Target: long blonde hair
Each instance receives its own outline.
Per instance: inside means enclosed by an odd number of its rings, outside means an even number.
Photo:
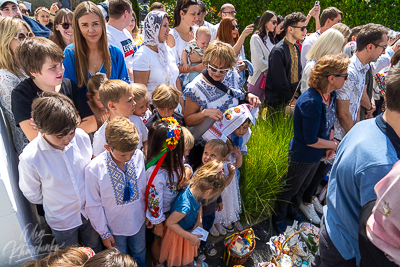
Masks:
[[[28,24],[24,21],[20,19],[11,17],[4,17],[0,19],[0,68],[1,69],[5,69],[10,72],[19,77],[23,76],[22,72],[17,64],[16,58],[10,48],[10,44],[14,38],[17,34],[21,26],[25,26],[28,32],[32,32]]]
[[[305,56],[307,60],[314,60],[318,61],[321,58],[326,55],[333,55],[338,54],[341,52],[344,42],[344,38],[343,34],[339,31],[334,29],[329,29],[323,33],[317,40]]]
[[[87,85],[89,78],[89,57],[90,51],[87,44],[85,39],[82,34],[80,30],[78,20],[82,17],[91,13],[97,15],[99,18],[100,24],[102,28],[102,35],[98,43],[98,48],[100,52],[103,59],[104,67],[106,71],[107,78],[110,78],[111,74],[111,60],[107,38],[105,20],[104,22],[104,17],[101,11],[94,3],[89,1],[86,1],[79,4],[74,11],[73,22],[72,21],[74,32],[74,45],[76,62],[75,71],[79,87],[83,87]]]

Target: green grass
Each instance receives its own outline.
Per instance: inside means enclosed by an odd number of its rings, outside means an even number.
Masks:
[[[252,223],[266,217],[273,215],[275,203],[283,187],[286,178],[286,174],[288,166],[288,146],[290,141],[293,136],[293,124],[291,118],[286,118],[284,109],[276,112],[269,110],[266,116],[261,115],[252,127],[252,136],[247,144],[248,148],[248,155],[244,156],[244,161],[241,169],[240,188],[243,206],[243,215],[247,223]]]

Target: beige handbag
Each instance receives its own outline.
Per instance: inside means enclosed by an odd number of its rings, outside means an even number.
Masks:
[[[301,81],[299,81],[298,86],[297,86],[292,98],[291,99],[288,104],[287,103],[285,109],[285,113],[286,115],[290,115],[294,114],[294,112],[295,104],[292,104],[293,101],[296,95],[298,89],[300,85]]]

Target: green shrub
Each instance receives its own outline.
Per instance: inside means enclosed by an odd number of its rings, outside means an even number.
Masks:
[[[279,194],[282,190],[286,178],[286,174],[288,166],[288,146],[289,142],[293,136],[293,124],[291,119],[286,118],[284,110],[281,110],[274,113],[270,111],[265,120],[262,117],[257,120],[256,124],[251,127],[252,131],[252,136],[247,144],[248,150],[248,155],[244,156],[243,165],[241,169],[240,187],[243,209],[243,215],[248,223],[253,222],[265,217],[269,217],[273,214],[275,202]]]

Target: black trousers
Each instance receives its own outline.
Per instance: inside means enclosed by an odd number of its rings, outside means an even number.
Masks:
[[[349,260],[345,260],[335,246],[330,238],[325,226],[325,219],[322,217],[321,221],[319,245],[319,248],[315,256],[315,260],[311,263],[311,267],[351,267],[356,267],[356,258]]]
[[[315,173],[313,178],[308,187],[304,193],[303,197],[303,201],[307,203],[311,203],[313,195],[314,196],[315,196],[318,186],[322,180],[326,177],[327,174],[329,169],[332,165],[321,161],[316,172]]]
[[[319,161],[310,163],[297,161],[290,157],[289,158],[289,165],[287,175],[287,181],[282,193],[279,195],[275,210],[275,214],[274,219],[276,221],[285,219],[288,214],[294,217],[298,215],[298,209],[305,191],[308,187],[319,165]]]
[[[368,219],[372,213],[372,210],[375,204],[376,198],[366,203],[363,207],[360,213],[359,237],[358,239],[361,258],[359,267],[374,267],[378,266],[385,267],[399,267],[395,263],[391,262],[380,249],[375,246],[369,239],[367,235],[366,228],[366,224]]]

